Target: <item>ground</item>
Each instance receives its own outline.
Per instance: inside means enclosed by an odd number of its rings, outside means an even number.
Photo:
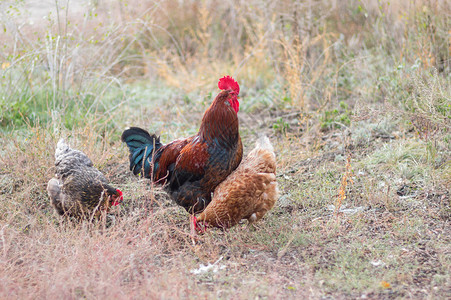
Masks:
[[[101,298],[310,299],[443,299],[451,297],[450,108],[449,24],[446,2],[420,2],[406,10],[384,1],[352,1],[342,7],[323,1],[273,3],[254,0],[236,7],[209,0],[198,5],[188,1],[170,2],[100,1],[76,8],[73,18],[52,19],[41,27],[29,27],[23,1],[11,1],[1,20],[5,29],[0,39],[8,42],[0,58],[2,82],[0,136],[0,298],[16,299],[33,298],[96,299]],[[196,133],[204,111],[217,93],[216,81],[228,73],[240,82],[240,130],[246,154],[251,150],[258,135],[267,134],[277,155],[277,179],[281,194],[274,208],[253,227],[244,222],[228,230],[210,229],[192,244],[187,213],[173,203],[161,188],[130,174],[127,148],[119,140],[125,126],[140,126],[160,135],[163,143]],[[71,146],[84,151],[115,186],[124,192],[124,203],[96,222],[80,222],[62,219],[53,212],[46,193],[47,182],[54,175],[54,149],[59,137],[65,137]],[[223,45],[231,45],[239,36],[240,42],[230,49]]]

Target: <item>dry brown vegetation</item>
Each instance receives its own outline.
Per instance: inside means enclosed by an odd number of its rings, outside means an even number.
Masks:
[[[451,298],[451,205],[450,201],[451,163],[450,4],[446,1],[329,1],[321,0],[299,1],[163,1],[108,0],[92,1],[49,1],[44,5],[21,0],[0,2],[0,77],[0,299],[159,298],[254,299]],[[129,174],[126,147],[118,141],[123,128],[133,124],[160,133],[164,142],[196,132],[203,112],[217,92],[216,81],[225,74],[233,75],[241,85],[240,128],[246,151],[251,149],[257,133],[268,134],[277,152],[281,196],[276,205],[253,229],[241,224],[227,231],[211,229],[193,246],[189,237],[188,216],[159,189]],[[54,215],[44,188],[53,175],[54,149],[60,136],[66,137],[70,145],[85,152],[116,186],[124,192],[125,202],[96,223],[74,223]],[[211,264],[204,272],[199,266]]]

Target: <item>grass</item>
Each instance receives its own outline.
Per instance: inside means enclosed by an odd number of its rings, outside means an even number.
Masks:
[[[89,6],[63,0],[38,8],[23,1],[1,1],[0,103],[0,298],[154,298],[259,299],[440,298],[450,296],[451,244],[450,98],[449,11],[446,1],[350,1],[345,4],[333,1],[273,1],[253,0],[243,3],[215,1],[127,1],[92,2]],[[240,129],[246,153],[250,150],[258,133],[266,133],[274,145],[278,161],[278,181],[282,195],[275,207],[254,229],[241,224],[227,231],[209,230],[194,247],[189,237],[188,217],[181,207],[176,207],[163,191],[129,174],[126,148],[119,139],[125,126],[141,126],[159,134],[164,142],[196,133],[203,113],[216,94],[216,80],[227,73],[235,77],[241,85]],[[62,135],[73,146],[85,152],[125,196],[125,202],[99,223],[66,223],[52,212],[45,188],[54,171],[54,146]],[[210,271],[195,274],[201,265],[215,264]]]

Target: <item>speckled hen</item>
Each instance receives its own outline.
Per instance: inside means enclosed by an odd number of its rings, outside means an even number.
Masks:
[[[108,210],[109,207],[118,205],[123,199],[121,191],[109,185],[108,181],[102,173],[94,167],[92,161],[83,152],[71,148],[65,143],[64,139],[60,139],[57,145],[55,153],[55,164],[56,172],[55,177],[48,182],[47,190],[51,203],[58,214],[77,217],[89,217],[98,216],[102,210]]]

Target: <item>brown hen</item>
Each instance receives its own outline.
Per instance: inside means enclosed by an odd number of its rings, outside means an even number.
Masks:
[[[211,226],[223,228],[229,228],[235,225],[242,219],[248,219],[250,223],[260,220],[264,215],[268,211],[273,207],[278,197],[278,190],[275,173],[276,171],[276,162],[274,150],[268,138],[265,135],[257,140],[256,146],[241,163],[235,171],[233,172],[215,189],[213,198],[211,202],[207,207],[197,218],[197,223],[206,226]]]

